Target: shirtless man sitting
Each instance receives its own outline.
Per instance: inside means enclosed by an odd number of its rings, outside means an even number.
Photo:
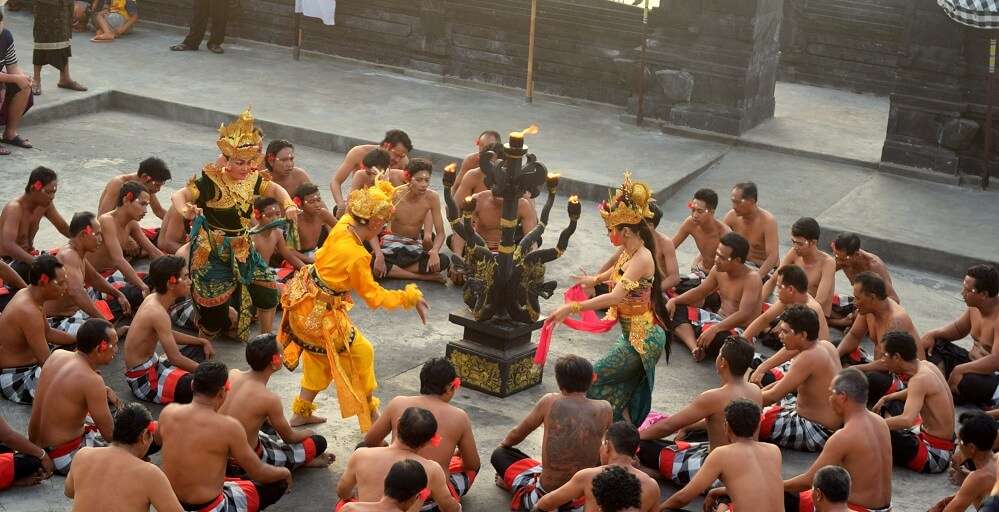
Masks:
[[[122,186],[128,182],[134,182],[141,183],[150,194],[149,202],[153,212],[160,219],[165,219],[166,211],[159,201],[156,195],[165,183],[171,179],[171,173],[164,161],[154,156],[141,161],[137,173],[114,176],[106,185],[99,199],[98,216],[111,211],[116,207]]]
[[[951,470],[960,474],[960,487],[956,493],[942,499],[931,508],[928,512],[964,512],[970,507],[980,510],[984,499],[988,496],[997,480],[997,463],[992,450],[997,436],[996,422],[987,415],[977,411],[960,414],[958,436],[960,442],[952,464],[958,466]],[[964,476],[966,469],[971,472]]]
[[[432,171],[432,163],[425,159],[414,157],[407,172],[408,182],[394,191],[395,214],[392,219],[389,232],[382,237],[380,243],[387,267],[387,278],[435,281],[442,283],[446,280],[442,273],[448,270],[450,260],[440,257],[440,250],[445,241],[443,216],[441,210],[441,200],[436,192],[429,189]]]
[[[353,177],[358,170],[372,168],[363,162],[368,155],[378,148],[388,153],[390,160],[380,169],[384,170],[393,169],[407,169],[409,164],[408,153],[413,150],[413,145],[408,135],[402,130],[394,129],[387,131],[380,145],[369,144],[356,146],[349,150],[344,160],[332,176],[330,188],[336,205],[335,215],[340,216],[346,211],[346,200],[342,190],[344,182]]]
[[[504,198],[494,196],[491,190],[485,190],[468,197],[473,206],[472,221],[475,231],[485,242],[488,249],[494,252],[498,250],[502,235],[501,224]],[[517,220],[522,232],[517,238],[530,232],[538,224],[538,214],[531,201],[522,197],[518,199],[517,212]],[[459,236],[452,236],[450,244],[450,248],[455,254],[462,255],[465,243]]]
[[[158,430],[162,440],[162,455],[161,466],[184,510],[211,512],[256,512],[276,503],[291,485],[291,473],[287,468],[266,465],[250,448],[244,427],[236,419],[218,412],[228,393],[228,368],[220,361],[209,361],[199,365],[192,380],[194,397],[190,404],[170,404],[160,413]],[[247,473],[249,480],[227,479],[224,472],[230,456]]]
[[[510,510],[530,511],[549,490],[554,490],[566,484],[580,470],[600,465],[599,451],[604,434],[612,421],[613,412],[609,401],[588,399],[585,394],[595,379],[592,365],[584,358],[574,355],[566,355],[558,359],[554,370],[560,393],[549,393],[542,397],[522,422],[510,432],[492,453],[491,462],[496,472],[496,483],[513,494]],[[541,463],[514,447],[536,429],[544,424]],[[586,500],[578,499],[570,504],[559,507],[561,511],[582,511]]]
[[[887,296],[896,302],[901,303],[899,296],[893,287],[891,278],[886,265],[878,256],[861,249],[861,242],[859,236],[854,233],[841,233],[832,241],[830,245],[836,264],[836,270],[842,270],[852,285],[859,274],[866,272],[874,272],[884,281]],[[855,315],[855,307],[852,303],[853,297],[834,293],[832,313],[829,323],[835,327],[849,327],[853,322]]]
[[[602,512],[640,512],[642,504],[642,484],[639,478],[621,466],[609,465],[592,478],[591,492],[593,497],[593,502],[596,506],[595,510]]]
[[[0,416],[0,492],[12,486],[22,486],[35,485],[52,476],[54,468],[53,462],[44,449],[36,445],[11,427],[4,419]]]
[[[830,465],[821,468],[816,472],[811,491],[815,512],[848,512],[867,509],[853,507],[849,505],[847,500],[851,494],[852,484],[852,479],[849,473],[842,467]]]
[[[749,243],[750,247],[746,262],[757,269],[762,280],[766,281],[779,262],[779,244],[778,225],[775,217],[769,212],[758,206],[758,193],[757,186],[752,181],[735,184],[731,194],[732,209],[725,215],[724,222],[733,231],[743,236]]]
[[[726,337],[733,333],[736,328],[745,328],[761,311],[760,289],[762,285],[758,272],[745,265],[750,243],[738,233],[730,232],[721,237],[715,257],[715,265],[707,277],[697,287],[667,301],[666,308],[672,316],[673,332],[691,351],[695,362],[715,354]],[[695,306],[715,292],[720,296],[721,307],[718,314]]]
[[[305,263],[314,263],[314,253],[324,242],[330,231],[337,221],[335,217],[326,208],[319,193],[318,187],[311,183],[306,183],[293,190],[292,198],[302,211],[295,224],[298,231],[299,245],[298,253],[301,260]]]
[[[567,483],[543,496],[532,510],[542,511],[555,510],[561,505],[570,503],[581,498],[585,498],[587,509],[596,509],[596,503],[593,494],[593,479],[607,468],[614,467],[621,468],[638,478],[641,484],[640,491],[640,511],[645,512],[654,510],[659,502],[660,493],[659,484],[652,478],[634,466],[633,461],[639,451],[639,433],[630,422],[620,421],[611,425],[606,431],[599,452],[601,466],[583,469],[576,473]]]
[[[165,254],[175,254],[182,246],[188,242],[189,232],[190,227],[189,222],[181,216],[171,204],[166,213],[162,222],[156,242],[158,248]]]
[[[843,427],[832,434],[815,460],[805,473],[784,481],[785,499],[785,510],[789,512],[812,512],[815,508],[815,496],[812,490],[814,483],[818,481],[818,472],[827,465],[842,466],[856,484],[849,491],[849,505],[851,509],[875,512],[887,512],[891,510],[892,485],[892,448],[888,426],[883,418],[867,409],[868,382],[863,373],[853,368],[847,368],[839,373],[832,383],[829,403],[834,412],[843,419]]]
[[[928,331],[922,338],[920,344],[928,354],[928,360],[938,365],[949,378],[950,386],[962,400],[975,404],[989,404],[994,401],[999,379],[999,352],[995,351],[999,340],[999,272],[992,265],[976,265],[968,269],[963,281],[961,294],[967,308],[959,318],[945,326]],[[952,343],[971,335],[973,344],[970,352]]]
[[[783,512],[783,492],[781,474],[782,459],[779,447],[754,440],[760,425],[760,406],[746,399],[736,399],[725,407],[726,429],[730,443],[712,451],[692,481],[667,499],[660,507],[660,511],[670,511],[681,509],[710,488],[715,481],[720,479],[725,486],[711,490],[705,499],[704,510],[715,510],[717,503],[731,503],[729,508],[716,508],[720,510]]]
[[[370,502],[381,500],[385,493],[384,484],[385,476],[396,462],[407,459],[416,461],[423,466],[427,477],[427,487],[432,498],[441,512],[456,512],[461,510],[461,506],[448,489],[446,475],[440,465],[434,461],[424,458],[418,454],[426,445],[435,443],[438,435],[438,423],[430,411],[417,407],[408,407],[400,416],[397,427],[397,434],[390,445],[386,447],[358,448],[349,458],[346,469],[337,484],[336,490],[340,500],[335,509],[339,510],[351,501]]]
[[[435,357],[424,363],[420,373],[420,396],[399,396],[392,399],[366,434],[362,442],[364,446],[381,446],[389,432],[396,436],[398,420],[404,411],[411,407],[420,407],[432,412],[439,426],[440,442],[436,445],[428,445],[417,452],[420,456],[438,463],[448,476],[448,485],[452,495],[459,499],[467,494],[480,469],[480,461],[469,416],[466,412],[450,403],[460,388],[460,380],[452,363],[447,358]]]
[[[714,216],[718,203],[718,196],[714,190],[705,188],[696,191],[692,199],[688,204],[691,213],[681,224],[672,239],[674,247],[679,248],[688,236],[692,237],[699,253],[690,265],[690,269],[701,279],[705,278],[714,266],[716,251],[722,236],[731,231],[729,227]]]
[[[272,181],[289,192],[296,190],[299,186],[312,181],[307,172],[295,165],[294,145],[287,140],[279,139],[270,142],[266,149],[264,161],[266,169],[270,174]]]
[[[276,222],[283,219],[283,212],[276,198],[264,196],[260,196],[255,200],[253,213],[256,224],[254,228],[256,234],[252,235],[253,243],[262,260],[272,265],[281,265],[276,271],[276,276],[279,282],[284,282],[296,271],[307,263],[304,259],[305,255],[289,246],[283,227],[291,225]],[[272,323],[275,311],[268,311],[262,317],[258,311],[258,318],[265,323]],[[271,327],[262,325],[262,332],[271,332]],[[304,210],[298,219],[300,223],[304,215]],[[304,186],[315,186],[308,184]]]
[[[505,158],[505,149],[502,143],[497,141],[482,147],[479,154],[476,167],[466,171],[461,171],[455,183],[452,187],[453,197],[457,204],[462,204],[466,198],[489,188],[486,182],[486,175],[480,168],[479,163],[488,153],[492,152],[492,161],[495,162],[500,159]]]
[[[483,151],[488,147],[494,144],[501,144],[502,138],[498,132],[492,130],[488,130],[481,133],[475,142],[476,151],[467,155],[463,160],[460,167],[459,172],[454,183],[451,188],[452,195],[457,198],[457,191],[461,184],[467,172],[480,167],[481,157]]]
[[[103,244],[95,251],[87,255],[87,259],[99,273],[107,277],[112,284],[125,282],[139,289],[144,297],[150,290],[126,257],[124,247],[128,240],[134,241],[141,250],[142,257],[155,258],[164,255],[144,234],[139,224],[140,220],[146,215],[150,196],[142,184],[134,181],[122,185],[116,209],[102,215],[98,219],[102,229]]]
[[[704,462],[710,451],[729,442],[726,436],[724,413],[726,406],[735,399],[747,399],[757,404],[762,405],[762,393],[756,385],[746,382],[745,375],[754,354],[753,348],[745,339],[733,336],[726,339],[715,361],[715,368],[722,383],[721,387],[708,390],[700,394],[689,404],[678,412],[641,430],[641,449],[637,456],[642,465],[657,470],[663,477],[681,486],[688,484]],[[686,442],[693,431],[707,431],[707,442]],[[675,441],[661,440],[675,432],[677,436]]]
[[[825,317],[831,314],[833,295],[835,291],[835,279],[836,263],[833,257],[818,249],[818,243],[820,235],[820,228],[818,223],[815,219],[808,217],[801,217],[791,226],[791,235],[792,247],[781,261],[780,266],[796,265],[804,270],[807,276],[808,288],[807,293],[816,299],[821,306]],[[762,293],[763,300],[767,300],[774,291],[775,283],[769,279],[764,285]]]
[[[794,305],[787,309],[778,328],[780,339],[787,350],[796,352],[786,375],[763,389],[763,404],[773,404],[764,410],[759,439],[787,448],[811,452],[821,451],[826,441],[842,424],[842,420],[829,406],[832,381],[841,369],[836,347],[826,340],[818,339],[819,314],[806,306]]]
[[[114,415],[113,438],[110,446],[98,448],[82,448],[74,458],[72,469],[67,476],[64,486],[64,494],[74,502],[73,511],[112,510],[144,512],[153,507],[159,512],[179,512],[183,510],[166,477],[159,467],[143,459],[152,445],[156,425],[147,409],[139,403],[126,405]]]
[[[99,248],[102,242],[101,226],[92,212],[79,212],[74,215],[70,223],[70,238],[66,245],[61,248],[55,256],[62,265],[66,273],[67,293],[58,300],[47,302],[44,309],[50,325],[54,328],[74,336],[78,328],[88,318],[103,318],[114,323],[132,315],[132,305],[122,291],[116,288],[100,275],[86,259],[87,255]],[[105,301],[104,296],[111,298]]]
[[[174,402],[188,403],[192,400],[191,382],[193,373],[201,361],[214,356],[213,346],[210,341],[173,330],[168,310],[178,299],[189,297],[191,284],[186,263],[182,258],[175,256],[162,256],[151,263],[149,269],[149,281],[153,289],[137,310],[127,334],[124,357],[125,379],[135,396],[140,399],[164,405]],[[162,360],[155,350],[161,346],[166,358]]]
[[[918,340],[919,335],[911,319],[903,307],[888,296],[886,287],[887,283],[878,275],[872,272],[863,272],[855,277],[853,286],[856,315],[853,324],[838,346],[838,353],[845,364],[852,364],[867,374],[870,384],[869,405],[886,394],[897,391],[903,388],[908,377],[888,372],[883,361],[884,346],[883,339],[886,333],[893,331],[905,331]],[[873,360],[860,347],[860,342],[867,335],[874,344],[875,352]],[[924,353],[921,346],[917,345],[917,357],[924,360]]]
[[[426,499],[429,495],[427,474],[422,465],[415,460],[405,459],[394,463],[389,470],[384,479],[384,495],[380,500],[373,502],[355,502],[347,503],[340,507],[338,512],[403,512],[411,510]]]
[[[36,394],[42,367],[49,357],[49,342],[59,345],[74,345],[77,341],[75,337],[50,327],[42,313],[45,302],[63,297],[66,292],[66,272],[56,258],[48,255],[36,257],[28,271],[28,287],[18,291],[0,317],[0,331],[6,334],[0,338],[0,394],[8,400],[22,404],[31,404]]]
[[[325,438],[310,430],[293,430],[284,415],[281,397],[267,388],[270,377],[276,372],[282,369],[283,365],[275,334],[259,334],[246,344],[245,357],[250,367],[249,371],[230,370],[228,379],[232,387],[218,413],[236,418],[244,428],[249,445],[265,464],[272,466],[283,466],[291,470],[301,467],[327,467],[332,461],[331,455],[326,454],[327,442]],[[227,471],[230,476],[241,476],[242,470],[237,466],[231,465]],[[265,422],[276,431],[276,436],[261,430]]]
[[[41,253],[34,247],[34,240],[43,217],[47,219],[60,234],[69,238],[69,226],[57,210],[54,203],[54,198],[58,188],[57,174],[52,170],[44,167],[37,167],[31,173],[22,195],[6,204],[0,212],[0,257],[27,282],[29,269],[34,257]]]
[[[887,369],[896,374],[910,375],[906,389],[886,395],[875,404],[873,411],[880,411],[886,403],[895,400],[904,400],[904,407],[901,414],[887,418],[887,423],[890,429],[894,463],[922,473],[941,473],[947,469],[955,446],[954,424],[955,412],[953,398],[946,379],[938,367],[931,362],[920,360],[917,355],[918,344],[915,337],[906,332],[893,331],[884,335],[884,353],[881,360]]]
[[[106,446],[106,439],[112,439],[114,427],[110,405],[120,407],[120,402],[104,381],[97,369],[110,363],[117,352],[118,338],[113,326],[104,319],[93,318],[86,321],[79,329],[77,339],[77,350],[73,352],[60,350],[50,356],[42,371],[28,427],[29,439],[37,445],[45,448],[54,465],[54,472],[64,476],[69,472],[74,456],[84,447]]]
[[[749,381],[761,386],[765,386],[781,378],[788,370],[794,353],[784,348],[776,333],[776,328],[779,323],[780,317],[788,307],[796,304],[808,307],[819,315],[819,328],[818,339],[829,340],[829,330],[825,315],[820,304],[807,292],[808,282],[805,272],[795,264],[779,268],[776,277],[767,282],[777,282],[778,301],[769,307],[743,332],[743,336],[771,348],[777,349],[777,353],[767,359],[758,352],[751,366],[754,370]]]

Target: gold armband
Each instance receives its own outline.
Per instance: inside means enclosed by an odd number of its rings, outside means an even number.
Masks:
[[[573,301],[575,302],[570,302],[570,310],[574,313],[579,313],[582,311],[583,307],[582,308],[582,303],[577,301]]]

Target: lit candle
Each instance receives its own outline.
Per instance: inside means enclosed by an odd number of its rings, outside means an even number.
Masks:
[[[450,188],[454,184],[456,180],[457,166],[455,163],[452,163],[447,165],[444,169],[443,182],[444,186]]]
[[[509,135],[509,146],[512,148],[523,148],[524,142],[524,132],[511,132]]]
[[[560,177],[560,173],[550,173],[547,175],[546,182],[547,186],[550,191],[554,191],[558,184]]]
[[[578,220],[581,214],[581,205],[579,201],[578,196],[574,195],[569,197],[567,206],[568,212],[570,219],[574,220]]]
[[[476,205],[476,201],[473,196],[466,197],[462,207],[463,212],[470,213],[475,210]]]

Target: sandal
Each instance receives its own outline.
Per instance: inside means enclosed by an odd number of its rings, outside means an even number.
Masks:
[[[170,47],[170,51],[196,51],[199,49],[194,47],[189,46],[184,43],[180,43]]]
[[[33,82],[31,89],[32,93],[34,96],[38,96],[42,94],[41,84],[37,82]]]
[[[4,138],[0,138],[0,143],[7,144],[15,146],[26,149],[32,149],[33,145],[31,144],[29,139],[22,138],[20,135],[16,135],[10,139]]]
[[[88,89],[84,86],[75,81],[72,81],[67,83],[59,83],[56,85],[60,88],[76,91],[87,91]]]

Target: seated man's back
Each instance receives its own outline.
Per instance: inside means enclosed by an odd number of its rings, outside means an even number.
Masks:
[[[132,511],[148,511],[151,505],[159,512],[178,512],[182,509],[170,486],[170,482],[158,467],[142,459],[151,446],[156,425],[149,412],[142,405],[134,403],[123,408],[115,416],[113,445],[102,448],[84,448],[75,456],[72,470],[65,481],[65,494],[74,500],[74,510],[86,511],[99,510]]]

